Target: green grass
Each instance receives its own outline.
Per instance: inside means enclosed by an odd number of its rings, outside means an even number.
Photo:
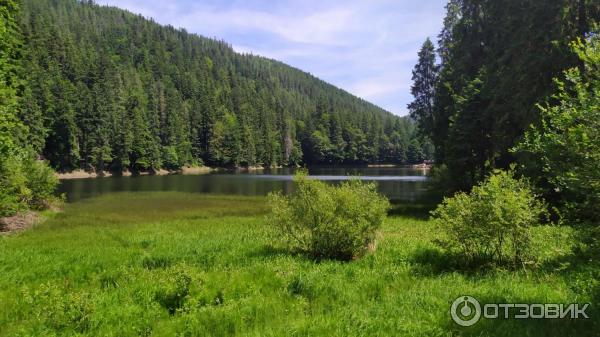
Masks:
[[[112,336],[435,336],[595,336],[599,330],[597,312],[588,310],[592,315],[590,320],[483,320],[470,328],[461,328],[452,321],[449,314],[450,303],[458,296],[468,294],[484,302],[547,303],[598,302],[598,275],[596,265],[571,253],[574,242],[572,228],[542,227],[535,230],[543,253],[539,267],[524,271],[495,270],[469,271],[453,270],[447,256],[432,243],[438,232],[422,217],[408,216],[396,211],[385,223],[375,252],[359,260],[350,262],[326,261],[315,262],[304,256],[286,252],[263,219],[267,209],[264,198],[226,197],[163,192],[157,193],[117,193],[65,206],[65,210],[30,230],[0,238],[0,336],[53,336],[62,335]]]

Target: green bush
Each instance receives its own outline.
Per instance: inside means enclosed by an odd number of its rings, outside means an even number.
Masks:
[[[58,183],[58,179],[55,174],[54,170],[49,167],[44,161],[36,160],[31,156],[24,161],[24,174],[26,178],[26,186],[30,192],[30,196],[28,199],[29,206],[34,209],[43,209],[48,207],[50,202],[54,200],[55,198],[54,192]]]
[[[31,192],[26,186],[27,179],[23,171],[23,162],[19,156],[7,156],[3,158],[0,157],[0,217],[12,215],[26,207],[26,200],[30,197]]]
[[[304,172],[294,178],[296,189],[288,198],[277,193],[270,195],[270,204],[272,209],[271,221],[280,231],[283,237],[291,247],[310,254],[316,258],[330,258],[346,260],[361,256],[373,245],[377,231],[384,220],[389,206],[387,199],[377,194],[375,183],[365,183],[357,179],[353,179],[338,186],[332,186],[320,181],[309,179]]]
[[[25,151],[15,152],[9,156],[0,159],[0,216],[9,216],[15,214],[16,212],[30,208],[35,209],[46,209],[55,198],[54,193],[58,180],[53,170],[42,161],[35,160],[31,154]]]
[[[545,212],[544,204],[536,198],[527,182],[522,179],[515,179],[512,171],[495,171],[488,179],[479,185],[474,187],[469,195],[461,191],[450,198],[446,198],[432,213],[435,222],[445,235],[440,242],[447,248],[462,255],[468,263],[479,261],[499,263],[510,262],[516,264],[524,262],[526,258],[531,257],[531,251],[530,228],[538,223]]]
[[[24,288],[21,293],[23,302],[29,307],[28,319],[58,332],[62,332],[73,335],[77,335],[88,332],[92,324],[92,317],[94,313],[96,305],[92,296],[89,292],[76,290],[65,285],[50,282],[39,285],[36,289]]]
[[[180,265],[155,273],[153,281],[154,293],[154,299],[172,315],[182,308],[189,296],[192,279],[186,267],[181,265]]]

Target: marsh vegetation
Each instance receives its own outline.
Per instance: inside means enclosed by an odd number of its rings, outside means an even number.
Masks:
[[[151,193],[115,193],[67,205],[62,213],[55,214],[33,230],[0,238],[0,335],[5,336],[141,336],[207,335],[218,336],[445,336],[449,334],[469,336],[592,336],[598,329],[598,320],[484,320],[469,329],[457,327],[448,314],[449,305],[457,297],[466,293],[488,301],[559,303],[598,302],[598,289],[593,267],[586,262],[592,252],[575,240],[579,230],[564,226],[540,226],[532,229],[532,242],[541,249],[537,266],[526,270],[482,269],[465,269],[435,243],[438,233],[434,224],[417,216],[393,215],[398,211],[406,213],[411,204],[394,205],[381,228],[376,250],[353,262],[326,259],[317,261],[308,255],[293,252],[273,238],[275,233],[265,220],[269,207],[264,197],[211,196],[172,192]]]

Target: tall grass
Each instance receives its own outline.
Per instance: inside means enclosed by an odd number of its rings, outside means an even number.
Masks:
[[[592,282],[594,274],[586,270],[574,271],[568,263],[573,240],[572,229],[556,227],[536,228],[537,238],[548,247],[539,268],[521,271],[464,271],[453,269],[448,257],[431,242],[438,236],[431,223],[420,218],[395,215],[387,219],[379,236],[377,250],[357,261],[343,262],[328,260],[316,262],[302,255],[295,255],[274,244],[273,232],[263,221],[268,206],[263,198],[227,197],[162,192],[158,193],[118,193],[67,205],[64,211],[29,231],[0,238],[0,336],[205,336],[526,336],[593,336],[598,330],[597,315],[588,320],[483,320],[471,328],[462,328],[452,322],[449,313],[450,304],[458,296],[468,294],[485,301],[525,303],[562,303],[598,301],[597,288]]]

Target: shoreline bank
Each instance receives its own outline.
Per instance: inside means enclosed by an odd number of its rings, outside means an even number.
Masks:
[[[169,170],[163,169],[150,171],[134,172],[127,170],[119,173],[115,173],[108,171],[94,172],[96,171],[75,170],[70,172],[56,173],[57,179],[62,180],[100,178],[111,177],[116,176],[120,177],[141,176],[187,175],[199,175],[222,171],[228,171],[249,172],[283,168],[283,166],[264,167],[260,166],[240,167],[234,167],[230,168],[222,167],[196,166],[192,167],[184,167],[178,170]],[[406,165],[386,164],[369,164],[364,167],[370,168],[383,168],[406,167],[419,170],[428,170],[432,168],[431,164],[421,163],[423,164]]]
[[[116,174],[109,171],[100,171],[100,172],[80,170],[75,170],[70,172],[60,173],[57,172],[56,175],[59,180],[79,179],[94,178],[102,178],[116,176],[128,177],[131,176],[137,176],[154,175],[159,176],[175,174],[204,174],[219,170],[211,167],[185,167],[179,170],[169,170],[163,169],[152,171],[135,172],[135,173],[128,170]]]
[[[135,173],[128,170],[116,174],[109,171],[94,172],[96,171],[75,170],[70,172],[58,173],[57,171],[56,175],[59,180],[84,179],[93,178],[102,178],[116,176],[122,177],[139,176],[146,176],[150,175],[154,176],[175,175],[198,175],[221,171],[234,170],[245,172],[252,171],[257,171],[275,168],[281,168],[280,166],[267,168],[267,167],[256,166],[235,168],[226,168],[202,166],[197,166],[193,167],[184,167],[178,170],[169,170],[163,169],[151,171],[135,172]]]

